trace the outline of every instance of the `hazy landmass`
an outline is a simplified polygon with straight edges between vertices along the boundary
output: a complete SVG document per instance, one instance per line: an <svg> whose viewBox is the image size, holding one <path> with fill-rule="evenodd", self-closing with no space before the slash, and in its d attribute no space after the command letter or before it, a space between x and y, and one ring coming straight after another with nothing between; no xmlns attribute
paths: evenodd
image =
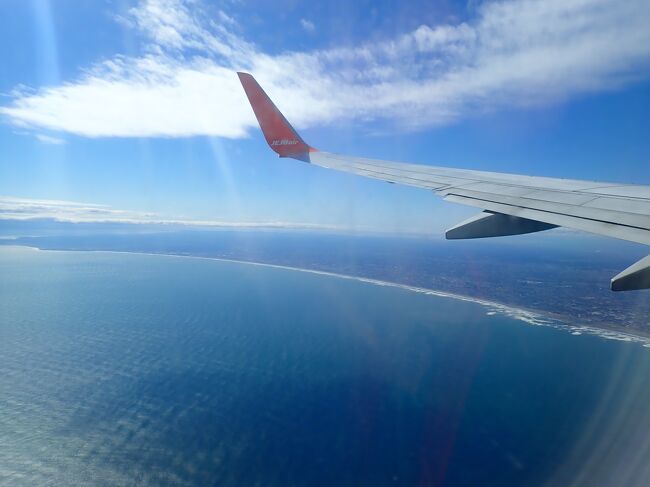
<svg viewBox="0 0 650 487"><path fill-rule="evenodd" d="M650 336L650 300L647 292L613 293L608 288L610 278L642 255L644 249L599 239L571 239L540 237L514 243L509 239L456 242L448 242L439 238L335 235L318 232L276 231L171 231L151 233L72 234L68 227L64 235L52 235L57 229L48 227L48 235L2 239L3 244L31 246L46 250L102 250L214 257L303 268L382 280L493 301L542 313L573 326L590 326ZM10 234L12 230L5 227L1 233Z"/></svg>

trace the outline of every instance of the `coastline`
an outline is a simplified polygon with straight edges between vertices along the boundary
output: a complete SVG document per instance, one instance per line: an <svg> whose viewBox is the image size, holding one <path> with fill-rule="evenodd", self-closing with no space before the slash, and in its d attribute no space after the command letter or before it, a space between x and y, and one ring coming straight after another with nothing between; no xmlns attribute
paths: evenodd
<svg viewBox="0 0 650 487"><path fill-rule="evenodd" d="M499 314L535 326L543 326L570 333L575 336L585 335L598 337L604 339L638 344L646 348L650 348L650 337L618 330L590 325L570 325L561 318L538 310L533 310L470 296L400 283L396 282L319 270L268 263L217 257L198 256L186 254L136 251L106 250L46 249L28 245L17 244L15 245L4 245L0 248L13 248L29 249L40 252L72 252L93 253L126 254L195 259L264 267L290 271L307 273L341 279L352 280L378 286L389 287L405 290L411 292L478 304L486 308L486 314L490 316Z"/></svg>

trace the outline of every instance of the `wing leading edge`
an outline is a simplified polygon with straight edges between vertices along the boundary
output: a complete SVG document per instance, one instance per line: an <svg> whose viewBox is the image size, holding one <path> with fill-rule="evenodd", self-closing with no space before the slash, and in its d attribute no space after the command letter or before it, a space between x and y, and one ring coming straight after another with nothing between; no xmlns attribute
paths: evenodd
<svg viewBox="0 0 650 487"><path fill-rule="evenodd" d="M420 165L360 158L340 155L319 151L305 143L250 74L238 73L241 82L268 144L281 157L289 157L320 166L376 179L428 189L449 201L476 207L484 212L453 227L446 232L446 239L481 238L537 232L560 226L635 242L650 246L650 185L626 185L588 181L550 178ZM650 255L613 277L610 289L618 291L650 288Z"/></svg>

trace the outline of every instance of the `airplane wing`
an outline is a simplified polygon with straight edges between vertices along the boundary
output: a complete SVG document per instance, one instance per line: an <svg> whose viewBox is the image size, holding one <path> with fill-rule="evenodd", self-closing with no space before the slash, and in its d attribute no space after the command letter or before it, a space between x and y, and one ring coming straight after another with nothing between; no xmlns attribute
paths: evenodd
<svg viewBox="0 0 650 487"><path fill-rule="evenodd" d="M531 233L561 226L639 243L650 245L650 185L631 185L541 177L401 163L339 155L317 150L305 143L250 74L237 73L268 144L281 157L288 157L323 167L347 172L388 182L408 185L430 190L446 200L479 208L484 211L446 231L446 239L480 238ZM643 289L650 289L650 255L626 269L612 279L611 289L617 291Z"/></svg>

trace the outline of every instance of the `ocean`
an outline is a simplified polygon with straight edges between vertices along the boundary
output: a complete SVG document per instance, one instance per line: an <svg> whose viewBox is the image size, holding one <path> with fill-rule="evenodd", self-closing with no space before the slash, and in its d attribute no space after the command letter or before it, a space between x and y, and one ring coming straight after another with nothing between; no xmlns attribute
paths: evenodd
<svg viewBox="0 0 650 487"><path fill-rule="evenodd" d="M0 485L483 485L650 485L650 349L639 344L571 333L527 318L516 310L360 280L280 268L197 258L99 252L45 251L6 246L0 249Z"/></svg>

